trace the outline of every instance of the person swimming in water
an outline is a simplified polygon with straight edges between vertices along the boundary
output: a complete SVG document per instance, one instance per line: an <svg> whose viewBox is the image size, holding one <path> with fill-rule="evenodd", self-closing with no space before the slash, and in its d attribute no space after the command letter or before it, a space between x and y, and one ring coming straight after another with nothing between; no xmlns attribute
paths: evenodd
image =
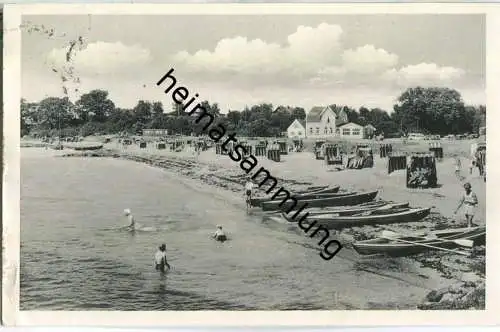
<svg viewBox="0 0 500 332"><path fill-rule="evenodd" d="M127 217L130 223L126 228L127 229L131 231L134 231L135 229L135 220L132 214L131 215L131 210L127 208L124 211L125 216Z"/></svg>
<svg viewBox="0 0 500 332"><path fill-rule="evenodd" d="M217 241L223 242L227 240L227 237L222 229L222 226L218 225L217 228L216 232L213 234L213 238Z"/></svg>
<svg viewBox="0 0 500 332"><path fill-rule="evenodd" d="M162 244L159 248L155 255L154 262L155 268L157 271L166 272L166 267L169 271L171 268L167 261L166 250L166 244Z"/></svg>

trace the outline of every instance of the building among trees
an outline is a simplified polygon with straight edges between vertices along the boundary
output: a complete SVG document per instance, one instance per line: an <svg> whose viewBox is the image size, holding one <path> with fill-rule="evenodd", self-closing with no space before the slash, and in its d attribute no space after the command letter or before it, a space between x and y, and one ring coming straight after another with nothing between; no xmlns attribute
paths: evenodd
<svg viewBox="0 0 500 332"><path fill-rule="evenodd" d="M337 130L338 136L344 138L360 139L364 138L364 129L361 125L351 122L338 126Z"/></svg>
<svg viewBox="0 0 500 332"><path fill-rule="evenodd" d="M287 137L290 138L298 138L302 139L306 137L306 125L304 121L302 120L295 119L292 123L287 129Z"/></svg>
<svg viewBox="0 0 500 332"><path fill-rule="evenodd" d="M306 117L306 137L312 137L323 138L332 137L336 136L336 124L337 114L328 106L324 107L320 106L314 106L309 112Z"/></svg>
<svg viewBox="0 0 500 332"><path fill-rule="evenodd" d="M160 137L169 135L168 134L168 130L166 129L143 129L142 132L143 136Z"/></svg>

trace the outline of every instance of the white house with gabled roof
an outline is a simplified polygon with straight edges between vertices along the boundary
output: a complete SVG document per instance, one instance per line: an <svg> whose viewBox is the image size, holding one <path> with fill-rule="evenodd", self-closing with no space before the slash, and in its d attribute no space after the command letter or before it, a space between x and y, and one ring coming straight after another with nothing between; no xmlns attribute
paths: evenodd
<svg viewBox="0 0 500 332"><path fill-rule="evenodd" d="M306 117L306 136L310 138L321 138L334 137L336 134L336 122L337 114L328 106L324 107L318 106L314 106L309 112Z"/></svg>
<svg viewBox="0 0 500 332"><path fill-rule="evenodd" d="M287 137L290 138L298 138L302 139L306 137L306 128L305 130L306 125L304 121L302 120L295 119L287 129Z"/></svg>

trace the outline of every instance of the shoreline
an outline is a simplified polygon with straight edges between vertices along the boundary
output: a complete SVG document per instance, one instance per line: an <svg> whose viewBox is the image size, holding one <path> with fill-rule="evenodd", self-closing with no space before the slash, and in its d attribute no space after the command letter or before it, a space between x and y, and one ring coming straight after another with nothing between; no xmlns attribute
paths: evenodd
<svg viewBox="0 0 500 332"><path fill-rule="evenodd" d="M200 188L195 185L201 181L205 184L218 189L216 193L209 191L223 199L227 200L243 209L245 205L240 195L246 178L245 172L226 156L217 156L229 160L231 167L220 160L213 160L213 149L204 152L198 158L191 155L161 150L147 151L132 148L124 149L114 148L112 143L105 145L104 149L92 151L73 151L63 150L53 155L60 157L91 157L116 158L138 162L182 176L182 181L188 181L190 186ZM430 309L484 309L485 266L485 247L480 247L476 256L471 258L453 254L444 254L437 252L428 252L409 257L399 258L414 267L415 273L434 282L438 287L429 293L417 308L425 310ZM392 230L403 233L462 226L457 224L453 224L441 213L433 212L423 221L390 225ZM356 240L361 240L373 237L383 229L376 226L360 226L341 230L336 237L343 245L343 250L349 250L351 243ZM289 191L302 190L309 187L327 184L318 177L305 176L298 180L293 180L293 176L285 178L273 170L272 174L278 179L281 185ZM270 215L255 210L254 215L274 219ZM385 190L378 195L387 200L392 200ZM266 163L259 162L262 166L268 168ZM342 185L341 189L351 189ZM434 197L432 191L429 196ZM415 204L410 201L410 206Z"/></svg>

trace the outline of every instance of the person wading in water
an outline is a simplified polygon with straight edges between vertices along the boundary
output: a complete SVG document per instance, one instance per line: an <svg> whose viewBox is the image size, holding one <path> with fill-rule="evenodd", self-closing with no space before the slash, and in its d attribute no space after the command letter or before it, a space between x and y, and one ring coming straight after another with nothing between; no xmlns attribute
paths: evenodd
<svg viewBox="0 0 500 332"><path fill-rule="evenodd" d="M217 228L216 232L213 234L213 238L217 241L223 242L227 240L227 236L226 235L222 229L222 226L218 225Z"/></svg>
<svg viewBox="0 0 500 332"><path fill-rule="evenodd" d="M474 217L475 213L476 206L478 205L478 200L476 194L471 190L471 186L470 183L465 183L464 186L465 192L460 200L459 204L456 210L455 209L455 214L457 213L460 208L461 208L463 204L465 208L465 215L467 222L468 228L472 227L472 221Z"/></svg>
<svg viewBox="0 0 500 332"><path fill-rule="evenodd" d="M127 227L126 225L126 229L130 231L135 231L135 221L130 209L125 209L124 212L125 215L128 219L130 223Z"/></svg>
<svg viewBox="0 0 500 332"><path fill-rule="evenodd" d="M162 244L159 248L160 249L156 252L154 260L155 268L158 271L165 272L171 268L167 261L166 250L166 244Z"/></svg>

